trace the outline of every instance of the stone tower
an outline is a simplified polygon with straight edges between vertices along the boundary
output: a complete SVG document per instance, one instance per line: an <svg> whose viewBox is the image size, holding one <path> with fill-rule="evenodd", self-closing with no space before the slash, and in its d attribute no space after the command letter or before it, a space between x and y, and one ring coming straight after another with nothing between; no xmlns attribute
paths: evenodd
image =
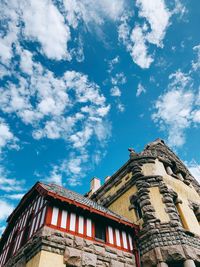
<svg viewBox="0 0 200 267"><path fill-rule="evenodd" d="M130 153L130 158L119 170L106 180L104 184L95 192L89 192L88 196L92 199L133 222L139 225L140 229L138 236L138 244L140 251L140 259L143 267L157 266L164 267L181 267L179 266L189 267L200 266L200 186L183 163L170 149L162 140L159 139L147 145L141 153L137 154L133 149L129 149Z"/></svg>

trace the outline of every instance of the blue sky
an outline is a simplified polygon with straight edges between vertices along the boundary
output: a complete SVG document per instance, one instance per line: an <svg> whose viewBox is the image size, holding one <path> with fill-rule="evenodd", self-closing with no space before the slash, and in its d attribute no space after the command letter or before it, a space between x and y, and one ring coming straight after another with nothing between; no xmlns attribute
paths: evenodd
<svg viewBox="0 0 200 267"><path fill-rule="evenodd" d="M58 0L2 0L0 4L1 23L0 28L0 211L0 232L4 227L6 218L25 192L38 180L57 183L82 193L86 192L89 188L90 179L94 176L100 177L103 183L105 177L114 173L129 158L127 148L131 147L140 152L148 142L160 137L181 157L196 177L200 178L199 137L200 115L200 38L199 34L200 16L200 1L178 0L169 1L159 0L100 0Z"/></svg>

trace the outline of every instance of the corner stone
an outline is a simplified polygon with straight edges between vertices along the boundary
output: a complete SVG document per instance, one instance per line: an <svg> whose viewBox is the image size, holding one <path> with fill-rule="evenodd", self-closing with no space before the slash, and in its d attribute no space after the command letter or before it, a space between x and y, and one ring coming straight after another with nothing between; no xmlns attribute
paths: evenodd
<svg viewBox="0 0 200 267"><path fill-rule="evenodd" d="M85 266L96 267L97 260L97 256L93 254L85 252L84 251L82 258L82 266Z"/></svg>
<svg viewBox="0 0 200 267"><path fill-rule="evenodd" d="M68 247L66 247L64 254L64 263L70 265L68 266L80 267L82 266L81 261L81 252L80 250Z"/></svg>

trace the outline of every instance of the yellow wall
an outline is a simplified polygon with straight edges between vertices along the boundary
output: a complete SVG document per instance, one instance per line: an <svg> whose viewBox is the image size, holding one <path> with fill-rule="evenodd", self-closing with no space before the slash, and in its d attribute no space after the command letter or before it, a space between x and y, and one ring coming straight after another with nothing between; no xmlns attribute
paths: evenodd
<svg viewBox="0 0 200 267"><path fill-rule="evenodd" d="M66 267L66 266L63 262L63 255L60 255L58 254L45 251L42 250L42 251L37 254L26 264L26 267Z"/></svg>
<svg viewBox="0 0 200 267"><path fill-rule="evenodd" d="M40 258L41 254L41 252L38 253L26 263L26 267L39 267Z"/></svg>
<svg viewBox="0 0 200 267"><path fill-rule="evenodd" d="M178 197L183 203L178 205L178 209L183 221L185 228L196 234L200 235L200 226L192 209L190 209L189 205L189 201L192 201L200 204L200 197L192 185L189 186L184 183L181 181L167 174L165 169L163 163L156 159L155 164L154 163L150 163L143 165L142 170L144 175L159 175L163 176L163 179L167 186L175 191L178 195ZM162 212L159 211L159 216L161 217L163 216ZM156 205L156 203L153 204Z"/></svg>
<svg viewBox="0 0 200 267"><path fill-rule="evenodd" d="M123 177L122 178L120 181L121 181L118 185L118 183L115 185L111 187L111 189L104 194L104 197L107 197L108 195L112 196L115 192L121 188L123 184L124 185L129 179L130 181L131 175L132 177L132 172L131 172L129 173L128 173Z"/></svg>
<svg viewBox="0 0 200 267"><path fill-rule="evenodd" d="M109 206L108 208L122 216L126 217L126 218L135 223L137 222L138 218L137 218L134 210L129 210L130 202L130 196L131 196L137 192L137 190L136 186L134 186L132 187L124 193Z"/></svg>
<svg viewBox="0 0 200 267"><path fill-rule="evenodd" d="M150 191L149 195L150 197L150 201L155 210L156 217L162 222L169 222L170 219L168 214L167 214L165 210L166 206L165 205L162 201L162 197L159 191L159 188L157 187L153 187L149 189L151 190Z"/></svg>

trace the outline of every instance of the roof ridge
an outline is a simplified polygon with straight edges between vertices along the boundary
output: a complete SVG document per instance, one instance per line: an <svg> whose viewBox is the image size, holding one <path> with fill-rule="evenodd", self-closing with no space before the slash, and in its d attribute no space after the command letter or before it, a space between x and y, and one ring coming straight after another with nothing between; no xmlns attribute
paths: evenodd
<svg viewBox="0 0 200 267"><path fill-rule="evenodd" d="M41 182L40 184L47 188L44 188L48 191L53 191L53 193L71 200L74 200L79 203L103 212L113 216L124 221L126 221L130 223L133 223L126 218L116 213L100 204L93 200L77 192L66 188L60 185L53 183L45 183ZM59 188L65 191L66 194L70 192L71 193L73 194L69 195L65 195L60 193L62 192L58 192L51 187L54 186L57 188ZM81 198L79 199L75 198L76 195L77 196ZM49 186L51 188L48 188ZM74 193L75 196L73 196ZM82 200L84 201L81 201Z"/></svg>

